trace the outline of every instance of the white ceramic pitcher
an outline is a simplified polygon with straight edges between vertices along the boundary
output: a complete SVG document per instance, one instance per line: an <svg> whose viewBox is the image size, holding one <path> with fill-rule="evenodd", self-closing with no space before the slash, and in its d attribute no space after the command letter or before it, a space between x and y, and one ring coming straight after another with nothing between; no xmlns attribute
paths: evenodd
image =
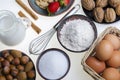
<svg viewBox="0 0 120 80"><path fill-rule="evenodd" d="M11 11L5 10L1 10L0 13L0 38L1 42L2 42L7 45L11 46L15 45L19 43L24 39L26 32L27 27L25 26L30 26L31 24L30 20L26 18L20 19L16 18L16 17ZM24 24L25 23L27 24Z"/></svg>

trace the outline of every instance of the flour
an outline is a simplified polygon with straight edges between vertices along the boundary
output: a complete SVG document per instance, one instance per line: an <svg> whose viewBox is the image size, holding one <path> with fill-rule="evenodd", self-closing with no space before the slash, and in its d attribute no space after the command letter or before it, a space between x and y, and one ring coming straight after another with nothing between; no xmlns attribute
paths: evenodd
<svg viewBox="0 0 120 80"><path fill-rule="evenodd" d="M43 77L44 76L46 78L50 80L55 80L62 77L63 76L64 76L68 69L69 65L68 61L66 57L65 55L64 57L64 54L58 51L49 51L45 53L41 58L38 64L39 64L39 70Z"/></svg>
<svg viewBox="0 0 120 80"><path fill-rule="evenodd" d="M89 47L92 43L94 39L94 31L92 27L89 22L85 21L86 20L77 19L75 20L69 21L64 24L63 27L60 32L60 42L68 49L74 51L80 51L84 50Z"/></svg>

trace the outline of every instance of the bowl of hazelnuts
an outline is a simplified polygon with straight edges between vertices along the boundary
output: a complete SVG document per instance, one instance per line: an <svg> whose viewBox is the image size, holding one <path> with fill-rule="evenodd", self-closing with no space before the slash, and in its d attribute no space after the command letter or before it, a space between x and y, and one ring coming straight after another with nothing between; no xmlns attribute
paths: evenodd
<svg viewBox="0 0 120 80"><path fill-rule="evenodd" d="M81 2L83 10L87 16L96 22L101 23L112 23L117 21L120 20L120 0L81 0Z"/></svg>
<svg viewBox="0 0 120 80"><path fill-rule="evenodd" d="M36 78L36 72L34 64L30 57L26 55L26 54L22 52L17 50L10 49L8 50L4 50L0 51L0 80L35 80Z"/></svg>

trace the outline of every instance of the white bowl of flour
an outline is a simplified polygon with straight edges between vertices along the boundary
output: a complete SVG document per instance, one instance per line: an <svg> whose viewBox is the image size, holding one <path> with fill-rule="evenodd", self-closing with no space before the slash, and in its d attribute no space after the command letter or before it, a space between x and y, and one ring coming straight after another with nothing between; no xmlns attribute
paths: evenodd
<svg viewBox="0 0 120 80"><path fill-rule="evenodd" d="M88 17L81 15L74 15L70 16L63 20L60 24L57 30L57 36L58 40L63 47L68 50L74 52L82 52L88 50L89 48L97 37L97 30L95 25Z"/></svg>

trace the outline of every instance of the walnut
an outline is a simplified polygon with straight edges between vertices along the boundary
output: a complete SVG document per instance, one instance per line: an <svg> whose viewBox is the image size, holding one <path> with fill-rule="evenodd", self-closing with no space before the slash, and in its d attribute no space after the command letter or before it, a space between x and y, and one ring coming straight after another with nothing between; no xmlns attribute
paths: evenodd
<svg viewBox="0 0 120 80"><path fill-rule="evenodd" d="M117 15L120 16L120 5L118 5L115 9Z"/></svg>
<svg viewBox="0 0 120 80"><path fill-rule="evenodd" d="M115 7L120 4L120 0L109 0L109 4L113 7Z"/></svg>
<svg viewBox="0 0 120 80"><path fill-rule="evenodd" d="M89 10L93 10L94 7L95 9L95 4L94 0L81 0L82 5L85 9L91 11Z"/></svg>
<svg viewBox="0 0 120 80"><path fill-rule="evenodd" d="M108 0L96 0L96 6L99 7L106 7L108 3Z"/></svg>
<svg viewBox="0 0 120 80"><path fill-rule="evenodd" d="M102 22L104 18L104 12L103 8L99 7L98 7L94 9L93 12L94 17L95 21L100 22Z"/></svg>
<svg viewBox="0 0 120 80"><path fill-rule="evenodd" d="M105 21L107 22L111 22L115 21L116 17L116 14L113 8L107 8L105 12Z"/></svg>

